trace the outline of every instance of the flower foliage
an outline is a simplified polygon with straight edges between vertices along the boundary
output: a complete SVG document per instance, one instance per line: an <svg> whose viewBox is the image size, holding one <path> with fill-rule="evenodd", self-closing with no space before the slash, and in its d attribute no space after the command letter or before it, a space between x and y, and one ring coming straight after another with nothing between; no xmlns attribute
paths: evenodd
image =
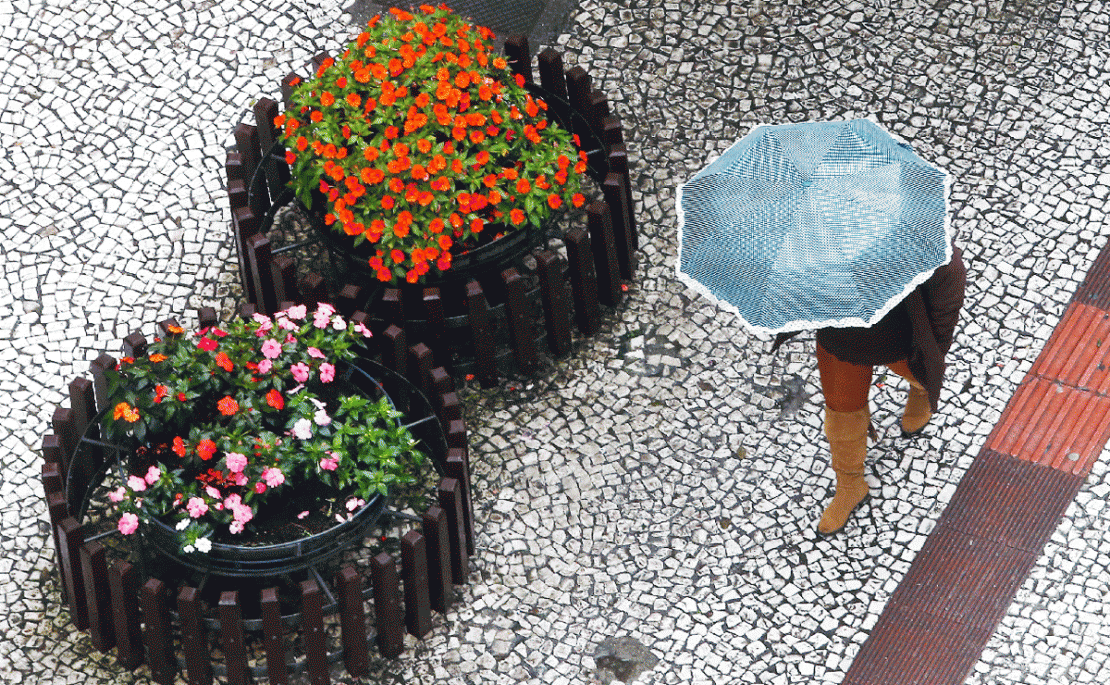
<svg viewBox="0 0 1110 685"><path fill-rule="evenodd" d="M339 233L354 237L356 246L367 240L377 248L369 261L379 280L418 282L433 268L441 272L450 268L452 255L478 242L479 234L495 225L498 232L542 224L552 211L568 205L581 206L580 180L586 157L571 134L545 118L546 102L527 93L522 77L511 75L504 57L490 55L493 33L484 27L470 25L445 7L422 6L417 16L395 8L385 20L377 15L338 60L326 58L311 79L295 86L291 108L273 122L283 128L296 196L310 208L317 192L327 199L326 223Z"/></svg>
<svg viewBox="0 0 1110 685"><path fill-rule="evenodd" d="M318 481L345 497L364 500L410 478L404 465L421 461L410 432L396 421L399 415L386 397L376 401L352 390L339 376L347 363L355 359L357 342L371 333L362 324L345 321L330 305L320 304L312 314L302 304L277 313L273 318L258 314L251 319L232 322L224 329L211 326L188 336L181 327L170 326L170 335L151 344L145 358L124 357L107 375L111 411L104 414L105 438L149 459L132 459L133 473L122 474L125 483L109 494L120 514L117 528L124 534L132 534L142 521L155 517L179 529L186 551L208 551L214 531L234 538L250 528L259 506L301 484Z"/></svg>

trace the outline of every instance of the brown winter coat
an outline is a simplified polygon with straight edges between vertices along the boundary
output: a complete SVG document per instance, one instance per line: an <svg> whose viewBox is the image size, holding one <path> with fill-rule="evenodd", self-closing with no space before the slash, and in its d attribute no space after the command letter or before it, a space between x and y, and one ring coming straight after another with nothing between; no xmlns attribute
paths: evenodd
<svg viewBox="0 0 1110 685"><path fill-rule="evenodd" d="M963 303L966 281L966 271L959 248L954 247L951 262L938 268L931 277L917 288L875 325L867 328L826 328L816 331L817 342L839 360L864 366L875 366L905 360L914 376L927 390L933 412L937 411L945 366L944 358L952 343L956 323ZM791 334L780 334L775 347L786 338Z"/></svg>

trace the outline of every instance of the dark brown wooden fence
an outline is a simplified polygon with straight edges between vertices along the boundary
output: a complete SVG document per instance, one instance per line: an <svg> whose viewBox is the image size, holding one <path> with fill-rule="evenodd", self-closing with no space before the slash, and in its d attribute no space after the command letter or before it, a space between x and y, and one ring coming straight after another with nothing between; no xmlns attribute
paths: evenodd
<svg viewBox="0 0 1110 685"><path fill-rule="evenodd" d="M434 493L436 501L399 540L399 556L383 552L371 560L368 574L354 565L343 565L326 588L312 578L301 582L295 597L281 596L278 587L263 587L255 598L244 597L239 591L221 592L216 606L207 606L199 588L141 575L135 566L120 559L109 560L104 543L118 532L95 533L82 523L85 499L102 478L110 450L97 439L96 415L107 407L104 370L115 366L116 360L105 353L91 363L91 379L77 378L69 386L69 406L60 406L54 413L51 433L43 438L42 480L54 537L58 579L75 628L87 632L95 649L105 652L115 649L119 664L131 670L146 662L156 683L172 683L181 670L189 683L212 683L216 674L233 684L254 682L288 683L291 672L306 672L312 684L329 683L331 666L339 661L352 676L367 676L371 654L392 658L403 650L405 631L420 639L432 629L432 611L445 613L456 599L455 587L467 582L470 558L475 552L466 429L452 379L422 344L406 349L402 330L390 334L389 361L430 398L445 432L446 452L444 471ZM147 340L138 332L125 338L123 355L144 354ZM246 643L252 638L262 643L265 658L251 664ZM216 323L216 311L208 307L199 312L202 325ZM244 604L260 607L260 619L244 619ZM330 644L325 623L337 624ZM281 603L296 609L283 616ZM174 320L160 323L162 334ZM290 645L300 645L299 653L293 655ZM400 406L408 400L393 398Z"/></svg>
<svg viewBox="0 0 1110 685"><path fill-rule="evenodd" d="M601 189L600 199L587 206L587 227L571 227L564 236L565 258L545 246L535 253L535 276L526 279L518 267L507 268L484 286L475 279L456 286L459 292L445 293L435 286L420 290L370 287L366 284L328 282L316 268L307 268L299 278L297 264L286 250L277 255L268 228L274 209L270 201L284 193L290 174L273 120L280 112L279 103L262 97L253 108L255 124L241 123L235 130L236 151L227 155L226 168L231 213L244 299L258 311L270 314L287 302L334 301L342 314L361 308L386 357L397 335L424 342L456 376L474 374L484 388L497 384L500 372L513 368L526 374L536 372L543 347L557 357L571 350L573 327L583 336L593 335L600 326L601 307L620 304L624 282L632 279L636 269L637 230L626 146L620 120L611 114L607 96L592 88L590 76L580 66L564 70L561 53L549 48L538 54L539 88L548 95L553 116L578 135L589 154L588 169ZM504 48L513 71L534 84L528 38L516 35L508 39ZM293 73L282 82L283 101L288 108ZM445 314L444 301L464 304L461 313ZM491 302L489 289L498 291ZM383 334L395 326L392 336Z"/></svg>

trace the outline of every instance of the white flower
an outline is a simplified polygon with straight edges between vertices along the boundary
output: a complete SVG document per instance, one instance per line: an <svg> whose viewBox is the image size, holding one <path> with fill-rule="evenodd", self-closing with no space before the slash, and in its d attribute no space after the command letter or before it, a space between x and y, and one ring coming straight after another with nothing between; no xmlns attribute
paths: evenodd
<svg viewBox="0 0 1110 685"><path fill-rule="evenodd" d="M198 538L195 544L197 551L203 553L207 553L211 550L212 544L210 538Z"/></svg>
<svg viewBox="0 0 1110 685"><path fill-rule="evenodd" d="M189 519L183 519L176 524L176 530L181 531L185 529L189 526Z"/></svg>
<svg viewBox="0 0 1110 685"><path fill-rule="evenodd" d="M317 425L322 426L326 426L331 423L331 419L328 415L324 409L319 409L314 415L314 420Z"/></svg>
<svg viewBox="0 0 1110 685"><path fill-rule="evenodd" d="M187 554L195 551L195 549L193 545L185 545L182 549L183 552Z"/></svg>
<svg viewBox="0 0 1110 685"><path fill-rule="evenodd" d="M299 439L304 440L310 439L312 435L312 422L306 418L302 418L295 423L292 431L294 436Z"/></svg>

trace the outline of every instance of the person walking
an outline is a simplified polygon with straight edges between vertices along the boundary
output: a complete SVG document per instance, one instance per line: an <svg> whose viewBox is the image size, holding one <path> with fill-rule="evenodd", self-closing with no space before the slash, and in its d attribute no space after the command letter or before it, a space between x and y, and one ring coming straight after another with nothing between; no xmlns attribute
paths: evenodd
<svg viewBox="0 0 1110 685"><path fill-rule="evenodd" d="M821 328L816 333L816 353L825 406L824 428L829 443L830 461L836 480L834 497L825 509L817 526L818 534L830 535L843 529L852 512L870 495L864 476L868 434L870 426L869 394L874 366L884 365L909 383L908 397L901 421L903 436L918 435L938 408L945 367L944 359L952 344L956 325L963 302L966 283L966 271L960 250L954 246L952 260L940 267L875 325L865 328Z"/></svg>

